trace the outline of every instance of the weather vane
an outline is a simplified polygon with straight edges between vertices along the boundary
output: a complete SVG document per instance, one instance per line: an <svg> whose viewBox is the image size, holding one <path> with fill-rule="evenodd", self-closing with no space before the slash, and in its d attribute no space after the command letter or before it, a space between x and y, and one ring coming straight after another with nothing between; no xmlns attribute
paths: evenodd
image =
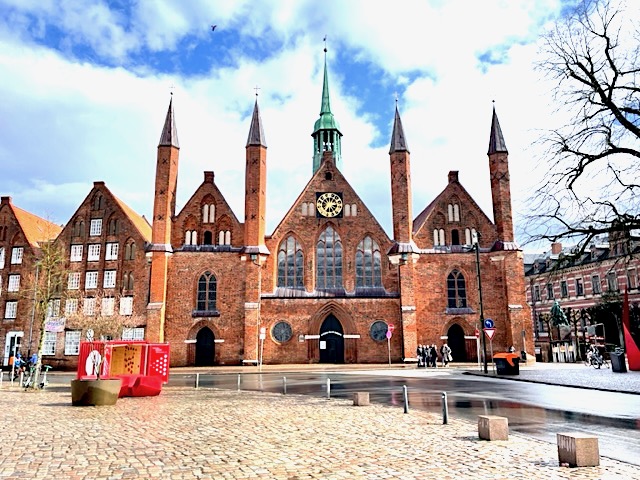
<svg viewBox="0 0 640 480"><path fill-rule="evenodd" d="M326 43L327 41L327 36L326 33L323 39L324 45L324 51L326 55L327 49Z"/></svg>
<svg viewBox="0 0 640 480"><path fill-rule="evenodd" d="M260 90L260 86L259 88L257 84L254 88L255 92L255 96L258 97L258 91Z"/></svg>

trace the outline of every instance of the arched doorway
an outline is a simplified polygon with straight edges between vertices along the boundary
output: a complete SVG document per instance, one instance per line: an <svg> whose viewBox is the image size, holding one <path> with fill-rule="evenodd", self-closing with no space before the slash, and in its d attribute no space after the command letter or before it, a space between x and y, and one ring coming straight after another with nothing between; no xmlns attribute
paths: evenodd
<svg viewBox="0 0 640 480"><path fill-rule="evenodd" d="M215 353L214 335L210 328L204 327L199 330L196 336L195 362L195 366L210 366L214 365Z"/></svg>
<svg viewBox="0 0 640 480"><path fill-rule="evenodd" d="M344 363L344 344L343 329L341 323L334 315L329 315L324 321L321 326L319 343L320 351L320 363Z"/></svg>
<svg viewBox="0 0 640 480"><path fill-rule="evenodd" d="M468 361L468 359L465 342L464 332L461 326L457 324L453 324L448 330L447 334L448 340L447 339L448 344L452 351L451 354L454 362L463 362Z"/></svg>

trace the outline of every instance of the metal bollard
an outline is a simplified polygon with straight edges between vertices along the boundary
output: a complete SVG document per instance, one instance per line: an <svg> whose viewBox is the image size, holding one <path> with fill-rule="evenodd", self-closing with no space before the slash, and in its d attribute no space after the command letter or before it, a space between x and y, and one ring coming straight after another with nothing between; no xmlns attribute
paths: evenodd
<svg viewBox="0 0 640 480"><path fill-rule="evenodd" d="M286 377L283 377L283 395L286 395L287 391L287 384Z"/></svg>
<svg viewBox="0 0 640 480"><path fill-rule="evenodd" d="M409 410L408 395L407 385L403 385L403 393L404 409L404 413L407 414L408 414Z"/></svg>
<svg viewBox="0 0 640 480"><path fill-rule="evenodd" d="M241 389L241 376L242 375L238 374L237 381L237 390L240 391Z"/></svg>
<svg viewBox="0 0 640 480"><path fill-rule="evenodd" d="M3 383L4 379L4 372L2 371L0 371L0 387Z"/></svg>
<svg viewBox="0 0 640 480"><path fill-rule="evenodd" d="M199 389L199 380L200 374L198 373L196 373L195 384L195 389Z"/></svg>
<svg viewBox="0 0 640 480"><path fill-rule="evenodd" d="M23 386L24 384L24 372L21 372L20 375L20 381L19 386Z"/></svg>
<svg viewBox="0 0 640 480"><path fill-rule="evenodd" d="M443 420L443 424L447 424L448 422L448 409L447 398L447 394L446 392L442 392L442 406Z"/></svg>
<svg viewBox="0 0 640 480"><path fill-rule="evenodd" d="M327 399L330 399L330 380L331 379L327 378L326 383L326 389Z"/></svg>

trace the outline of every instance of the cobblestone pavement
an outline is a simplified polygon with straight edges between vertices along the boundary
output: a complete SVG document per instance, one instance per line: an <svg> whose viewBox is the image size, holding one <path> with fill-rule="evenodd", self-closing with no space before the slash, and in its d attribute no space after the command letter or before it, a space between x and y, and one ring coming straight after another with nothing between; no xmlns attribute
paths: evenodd
<svg viewBox="0 0 640 480"><path fill-rule="evenodd" d="M512 433L507 441L478 441L477 424L456 420L442 426L442 416L414 410L405 415L402 408L377 405L354 407L351 401L291 395L168 387L157 397L119 399L114 407L72 407L69 388L56 388L40 392L25 392L5 386L0 391L0 429L3 433L3 455L0 459L0 478L9 479L233 479L438 479L640 479L639 467L602 457L600 467L567 468L558 466L557 446Z"/></svg>

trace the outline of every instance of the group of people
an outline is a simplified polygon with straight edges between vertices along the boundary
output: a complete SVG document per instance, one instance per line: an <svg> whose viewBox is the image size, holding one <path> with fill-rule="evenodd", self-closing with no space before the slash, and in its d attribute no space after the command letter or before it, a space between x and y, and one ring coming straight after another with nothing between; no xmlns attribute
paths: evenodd
<svg viewBox="0 0 640 480"><path fill-rule="evenodd" d="M435 344L428 345L419 344L416 351L418 362L418 368L434 367L433 368L437 367L438 357L438 351ZM446 342L440 347L440 355L442 363L442 366L447 366L451 360L452 362L451 349Z"/></svg>

